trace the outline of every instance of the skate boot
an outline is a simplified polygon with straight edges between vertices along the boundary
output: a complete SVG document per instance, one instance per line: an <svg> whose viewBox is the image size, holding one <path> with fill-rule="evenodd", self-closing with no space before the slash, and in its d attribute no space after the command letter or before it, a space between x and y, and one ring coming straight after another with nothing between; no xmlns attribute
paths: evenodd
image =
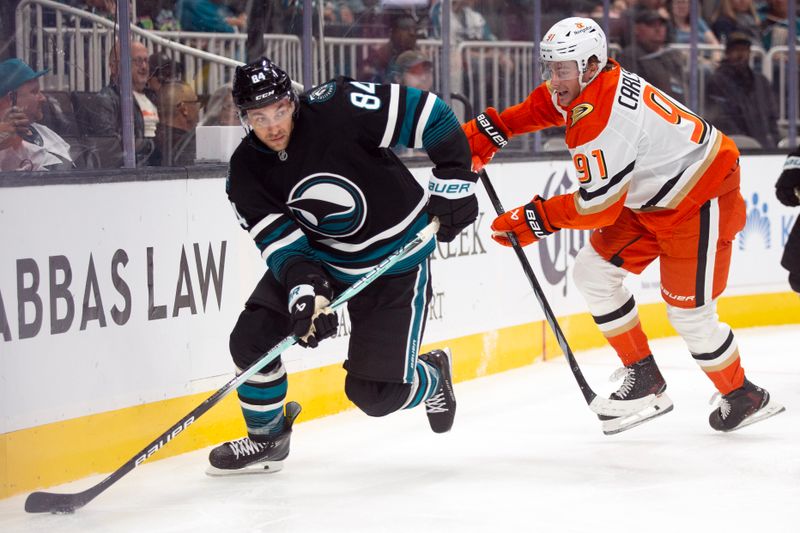
<svg viewBox="0 0 800 533"><path fill-rule="evenodd" d="M442 349L419 355L421 360L436 367L440 374L439 388L435 394L425 401L426 411L432 430L436 433L443 433L449 431L453 425L456 409L456 400L453 388L451 372L451 356L449 348Z"/></svg>
<svg viewBox="0 0 800 533"><path fill-rule="evenodd" d="M207 470L207 474L213 476L220 476L253 473L273 473L282 469L282 462L289 454L292 425L302 409L297 402L287 402L285 410L284 426L282 432L269 440L255 441L247 437L233 441L227 442L215 448L210 452L209 459L210 465Z"/></svg>
<svg viewBox="0 0 800 533"><path fill-rule="evenodd" d="M720 397L719 406L709 415L709 423L714 430L726 432L733 431L783 412L785 408L781 405L771 401L769 393L764 389L757 386L745 379L742 386L727 394ZM716 393L712 398L712 403L720 394Z"/></svg>
<svg viewBox="0 0 800 533"><path fill-rule="evenodd" d="M607 435L615 434L641 424L655 417L665 414L673 409L673 404L670 398L665 394L666 384L653 356L649 356L635 363L626 366L616 371L612 376L612 381L623 377L623 381L618 390L608 397L613 400L629 400L642 398L652 394L656 394L656 402L642 411L628 416L613 417L604 415L598 415L599 420L603 421L603 432Z"/></svg>

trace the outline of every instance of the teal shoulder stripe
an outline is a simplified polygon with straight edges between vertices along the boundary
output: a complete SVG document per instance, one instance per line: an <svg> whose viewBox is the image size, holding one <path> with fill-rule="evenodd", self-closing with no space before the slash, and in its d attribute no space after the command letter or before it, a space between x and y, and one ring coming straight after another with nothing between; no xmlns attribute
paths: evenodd
<svg viewBox="0 0 800 533"><path fill-rule="evenodd" d="M413 141L410 137L415 125L414 123L415 113L421 97L423 93L418 89L409 87L405 87L405 107L402 119L402 126L398 142L398 144L408 147L412 147Z"/></svg>
<svg viewBox="0 0 800 533"><path fill-rule="evenodd" d="M439 142L453 131L461 127L456 117L452 111L441 99L437 99L423 134L423 145L426 150L435 147Z"/></svg>

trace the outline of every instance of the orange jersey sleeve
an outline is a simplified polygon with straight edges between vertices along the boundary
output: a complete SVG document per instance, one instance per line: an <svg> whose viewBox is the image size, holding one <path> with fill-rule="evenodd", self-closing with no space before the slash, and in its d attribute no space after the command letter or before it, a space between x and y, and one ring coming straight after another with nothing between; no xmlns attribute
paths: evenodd
<svg viewBox="0 0 800 533"><path fill-rule="evenodd" d="M544 201L544 209L551 224L559 228L584 229L592 229L612 224L619 216L625 204L626 193L624 192L609 203L602 204L591 210L584 209L581 205L584 196L589 196L583 188L573 193L554 196Z"/></svg>
<svg viewBox="0 0 800 533"><path fill-rule="evenodd" d="M565 122L564 115L555 106L547 83L543 83L530 93L526 100L518 104L505 109L500 115L503 121L513 135L533 132L550 127L564 126Z"/></svg>

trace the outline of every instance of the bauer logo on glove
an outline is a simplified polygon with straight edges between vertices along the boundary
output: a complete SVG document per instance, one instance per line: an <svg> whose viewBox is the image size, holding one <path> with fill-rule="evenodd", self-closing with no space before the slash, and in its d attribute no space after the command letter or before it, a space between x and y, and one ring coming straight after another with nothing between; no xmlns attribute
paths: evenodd
<svg viewBox="0 0 800 533"><path fill-rule="evenodd" d="M476 118L465 123L462 127L468 142L472 156L473 169L479 170L491 160L497 150L506 146L512 135L510 128L506 125L496 109L489 107L483 112L476 116Z"/></svg>
<svg viewBox="0 0 800 533"><path fill-rule="evenodd" d="M476 120L481 129L483 134L487 136L497 148L504 148L508 143L507 137L500 132L497 127L487 115L486 113L481 113L476 118Z"/></svg>
<svg viewBox="0 0 800 533"><path fill-rule="evenodd" d="M536 195L528 204L511 210L501 215L494 220L491 226L493 240L505 246L514 246L508 234L514 234L520 246L531 244L561 229L554 226L548 221L544 207L544 199ZM524 217L520 215L524 212Z"/></svg>

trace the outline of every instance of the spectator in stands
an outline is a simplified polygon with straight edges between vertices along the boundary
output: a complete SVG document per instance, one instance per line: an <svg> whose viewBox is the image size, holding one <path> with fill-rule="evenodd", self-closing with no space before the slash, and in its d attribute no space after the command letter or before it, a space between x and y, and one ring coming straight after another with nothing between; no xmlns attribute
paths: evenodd
<svg viewBox="0 0 800 533"><path fill-rule="evenodd" d="M628 2L625 0L615 0L610 2L609 11L609 19L621 19L629 8ZM602 3L597 3L595 2L592 10L590 13L591 18L601 20L604 15L604 8Z"/></svg>
<svg viewBox="0 0 800 533"><path fill-rule="evenodd" d="M417 50L408 50L399 55L395 62L393 72L392 82L426 91L431 91L433 86L433 65L429 58L421 52Z"/></svg>
<svg viewBox="0 0 800 533"><path fill-rule="evenodd" d="M409 14L395 14L389 19L390 31L389 41L383 45L371 51L359 69L358 80L379 83L383 83L390 80L394 62L399 55L406 51L415 49L417 40L417 21Z"/></svg>
<svg viewBox="0 0 800 533"><path fill-rule="evenodd" d="M172 9L174 6L174 0L137 0L136 9L137 21L137 25L147 30L168 31L181 31L180 22Z"/></svg>
<svg viewBox="0 0 800 533"><path fill-rule="evenodd" d="M353 35L348 34L352 29L350 25L354 22L354 16L349 7L341 1L323 0L322 13L323 22L326 35L337 36ZM281 0L282 21L279 26L281 33L290 33L298 35L302 35L303 0ZM312 30L316 36L319 25L319 15L318 0L312 0Z"/></svg>
<svg viewBox="0 0 800 533"><path fill-rule="evenodd" d="M233 101L232 94L232 89L230 84L226 84L215 91L210 98L206 108L205 116L202 122L202 126L240 126L241 124L237 109Z"/></svg>
<svg viewBox="0 0 800 533"><path fill-rule="evenodd" d="M159 96L161 119L159 124L156 137L157 153L159 157L159 163L163 166L183 166L195 164L196 152L195 132L199 117L200 102L194 90L189 84L182 82L173 82L165 84L161 87Z"/></svg>
<svg viewBox="0 0 800 533"><path fill-rule="evenodd" d="M690 8L690 0L667 0L667 7L673 32L672 37L673 42L681 44L689 44L691 37ZM703 18L698 16L697 40L699 44L715 45L719 45L720 43Z"/></svg>
<svg viewBox="0 0 800 533"><path fill-rule="evenodd" d="M39 123L43 117L42 105L47 100L40 90L39 78L48 71L35 71L23 61L13 58L0 62L0 171L29 171L70 169L74 167L69 151L70 145L53 131Z"/></svg>
<svg viewBox="0 0 800 533"><path fill-rule="evenodd" d="M247 13L236 14L220 0L178 0L175 7L177 16L180 22L181 28L186 31L194 31L220 33L233 33L237 31L246 31Z"/></svg>
<svg viewBox="0 0 800 533"><path fill-rule="evenodd" d="M254 0L249 3L246 47L246 62L254 61L267 53L264 43L264 35L272 33L291 33L290 28L284 28L281 24L285 9L282 0Z"/></svg>
<svg viewBox="0 0 800 533"><path fill-rule="evenodd" d="M767 0L765 10L760 24L763 44L764 48L768 50L775 46L786 46L788 43L788 0ZM796 35L798 40L800 40L800 18L796 18Z"/></svg>
<svg viewBox="0 0 800 533"><path fill-rule="evenodd" d="M451 31L451 44L455 45L463 41L493 41L497 39L489 27L484 16L474 9L474 0L452 0ZM436 1L431 8L431 21L434 38L441 38L441 19L442 1Z"/></svg>
<svg viewBox="0 0 800 533"><path fill-rule="evenodd" d="M161 86L165 83L182 80L181 68L179 64L169 56L165 51L152 53L148 58L149 74L147 85L150 91L147 96L157 105L158 104L157 97Z"/></svg>
<svg viewBox="0 0 800 533"><path fill-rule="evenodd" d="M150 75L147 49L141 42L133 41L130 46L131 56L131 72L134 101L133 121L137 158L141 164L153 151L153 141L159 118L158 111L154 102L156 98L147 86ZM121 107L119 81L119 68L120 60L118 42L109 53L110 84L102 89L99 94L98 107L92 121L92 135L104 137L121 136ZM121 145L118 146L119 154L121 159Z"/></svg>
<svg viewBox="0 0 800 533"><path fill-rule="evenodd" d="M706 95L708 120L726 135L736 134L749 136L756 140L765 148L775 148L779 139L778 126L778 109L768 80L759 72L754 71L749 64L752 41L747 33L734 32L729 35L725 50L725 55L719 67L707 81Z"/></svg>
<svg viewBox="0 0 800 533"><path fill-rule="evenodd" d="M683 54L679 51L665 48L667 32L667 19L661 11L641 8L634 12L634 42L623 50L617 58L622 67L638 74L676 99L684 103L688 97L688 84L686 63Z"/></svg>
<svg viewBox="0 0 800 533"><path fill-rule="evenodd" d="M657 11L665 19L669 20L669 14L664 5L666 0L629 0L627 8L622 13L619 18L610 20L610 41L617 44L623 48L629 46L633 41L633 35L635 32L635 14L646 9Z"/></svg>
<svg viewBox="0 0 800 533"><path fill-rule="evenodd" d="M760 34L758 19L759 20L753 0L719 0L719 4L714 12L712 20L712 30L721 42L725 43L728 39L728 35L734 31L749 34L752 40L757 39Z"/></svg>

